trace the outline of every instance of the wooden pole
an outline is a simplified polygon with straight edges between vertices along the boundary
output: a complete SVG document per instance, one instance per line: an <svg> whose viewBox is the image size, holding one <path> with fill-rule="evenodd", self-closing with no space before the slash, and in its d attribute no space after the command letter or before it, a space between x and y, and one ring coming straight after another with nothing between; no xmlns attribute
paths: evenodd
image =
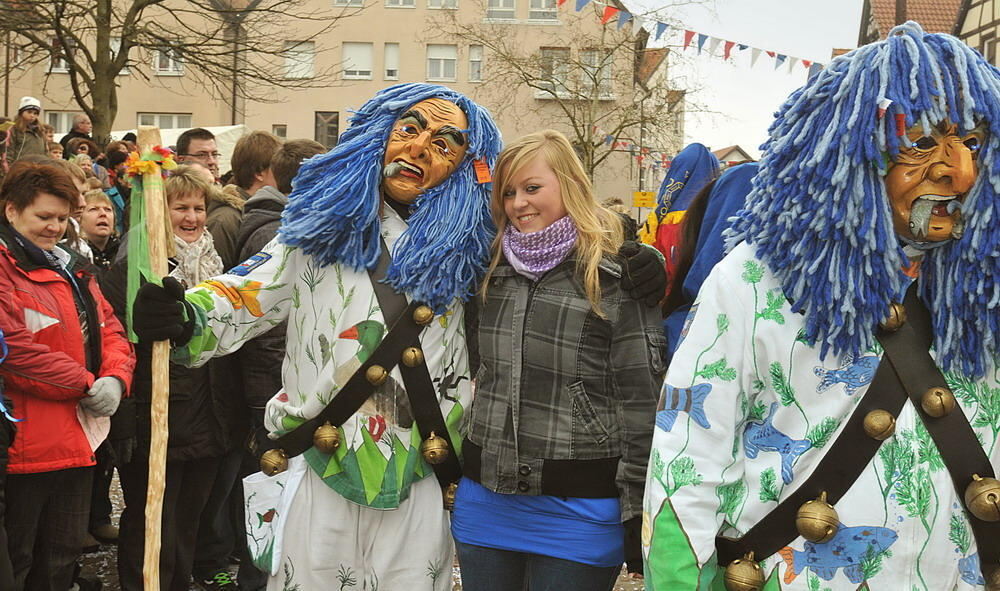
<svg viewBox="0 0 1000 591"><path fill-rule="evenodd" d="M907 20L907 0L895 0L895 24L898 25L904 24Z"/></svg>
<svg viewBox="0 0 1000 591"><path fill-rule="evenodd" d="M161 545L161 526L168 430L169 368L169 341L156 341L152 347L151 375L152 379L151 414L151 433L148 482L145 509L145 523L143 577L145 591L161 591L159 563ZM160 170L159 165L154 172L143 175L143 195L145 205L150 265L155 276L164 278L168 273L168 238L166 228L166 206ZM138 126L137 143L141 154L151 152L153 147L161 145L159 128L152 126Z"/></svg>

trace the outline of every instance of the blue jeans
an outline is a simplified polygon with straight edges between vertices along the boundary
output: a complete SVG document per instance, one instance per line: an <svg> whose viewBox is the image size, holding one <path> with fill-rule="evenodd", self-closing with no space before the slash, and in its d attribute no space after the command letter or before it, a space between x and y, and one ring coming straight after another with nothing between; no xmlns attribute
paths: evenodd
<svg viewBox="0 0 1000 591"><path fill-rule="evenodd" d="M577 591L611 591L620 571L620 567L599 567L572 561L540 555L489 548L456 542L456 548L461 570L462 583L464 591L562 591L570 589Z"/></svg>

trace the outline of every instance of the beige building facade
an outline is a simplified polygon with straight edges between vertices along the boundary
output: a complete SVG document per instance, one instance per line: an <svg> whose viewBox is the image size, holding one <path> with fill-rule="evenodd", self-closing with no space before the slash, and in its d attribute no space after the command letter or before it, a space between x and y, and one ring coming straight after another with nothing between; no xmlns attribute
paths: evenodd
<svg viewBox="0 0 1000 591"><path fill-rule="evenodd" d="M427 82L445 85L467 94L491 110L505 138L510 139L549 126L560 130L576 141L591 141L599 154L618 146L593 169L598 198L620 197L629 202L642 174L645 190L655 190L664 174L656 154L677 152L683 142L683 93L671 92L674 101L668 114L661 103L667 95L667 52L645 49L647 34L629 25L619 30L615 23L600 25L600 5L591 5L576 13L571 2L557 8L556 0L311 0L316 8L341 11L346 16L308 42L311 31L274 29L270 33L281 48L285 77L294 81L334 70L335 76L321 88L287 90L280 87L266 89L267 101L238 101L235 110L228 96L217 96L188 65L164 51L133 51L128 71L118 76L118 112L112 129L133 129L138 124L174 128L241 124L286 138L312 138L330 147L349 124L350 113L381 89L402 82ZM43 119L63 134L76 113L65 65L57 60L28 67L18 66L15 41L5 79L6 114L14 114L21 95L37 96L43 102ZM635 113L660 113L664 116L638 124ZM598 91L588 93L578 78L590 76ZM538 71L537 80L526 81L524 73Z"/></svg>

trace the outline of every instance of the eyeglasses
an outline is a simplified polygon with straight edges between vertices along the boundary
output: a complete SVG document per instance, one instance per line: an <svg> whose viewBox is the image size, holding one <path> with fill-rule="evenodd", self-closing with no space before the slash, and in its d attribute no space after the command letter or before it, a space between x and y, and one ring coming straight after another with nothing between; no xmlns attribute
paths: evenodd
<svg viewBox="0 0 1000 591"><path fill-rule="evenodd" d="M207 160L217 160L221 158L221 153L217 152L201 152L190 154L180 154L181 156L185 156L195 158L195 159L204 161Z"/></svg>

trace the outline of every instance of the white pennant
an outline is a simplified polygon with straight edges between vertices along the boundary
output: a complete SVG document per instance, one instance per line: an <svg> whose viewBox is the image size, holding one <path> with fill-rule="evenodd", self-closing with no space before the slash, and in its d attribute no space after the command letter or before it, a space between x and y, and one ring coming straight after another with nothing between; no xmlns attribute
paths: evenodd
<svg viewBox="0 0 1000 591"><path fill-rule="evenodd" d="M645 24L646 19L637 15L633 15L632 23L633 29L633 34L638 34Z"/></svg>
<svg viewBox="0 0 1000 591"><path fill-rule="evenodd" d="M799 58L795 57L789 57L788 61L789 65L788 70L789 73L792 73L795 65L799 62Z"/></svg>
<svg viewBox="0 0 1000 591"><path fill-rule="evenodd" d="M751 67L753 67L758 59L762 51L758 48L752 48L751 57Z"/></svg>
<svg viewBox="0 0 1000 591"><path fill-rule="evenodd" d="M714 37L710 37L709 45L708 49L708 53L710 56L714 56L718 47L722 40Z"/></svg>

